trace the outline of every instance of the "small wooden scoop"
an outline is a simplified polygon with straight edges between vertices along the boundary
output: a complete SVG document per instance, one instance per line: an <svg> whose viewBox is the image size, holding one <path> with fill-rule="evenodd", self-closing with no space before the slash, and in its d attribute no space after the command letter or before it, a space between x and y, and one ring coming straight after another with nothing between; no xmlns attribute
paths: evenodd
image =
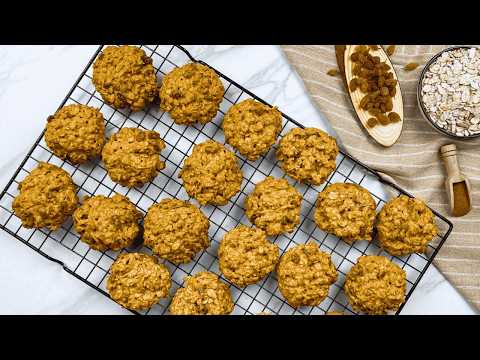
<svg viewBox="0 0 480 360"><path fill-rule="evenodd" d="M440 155L444 162L447 174L445 184L449 201L451 212L453 216L458 217L466 215L471 210L472 206L471 189L469 180L460 171L456 153L456 145L452 144L445 145L440 148Z"/></svg>

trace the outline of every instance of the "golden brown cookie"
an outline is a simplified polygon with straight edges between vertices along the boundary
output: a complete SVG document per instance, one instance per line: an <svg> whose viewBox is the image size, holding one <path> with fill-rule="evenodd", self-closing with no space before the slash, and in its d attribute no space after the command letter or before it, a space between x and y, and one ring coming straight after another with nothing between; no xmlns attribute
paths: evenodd
<svg viewBox="0 0 480 360"><path fill-rule="evenodd" d="M89 197L85 197L82 205L74 211L73 217L75 230L81 235L80 239L94 249L99 251L112 250L116 251L129 246L134 242L138 235L140 230L139 221L142 216L135 206L127 197L117 194L112 197L107 197L100 195Z"/></svg>
<svg viewBox="0 0 480 360"><path fill-rule="evenodd" d="M218 75L210 68L204 65L197 63L191 63L175 69L164 77L160 91L160 109L169 113L175 123L189 125L199 122L204 124L212 120L217 113L224 94L224 87Z"/></svg>
<svg viewBox="0 0 480 360"><path fill-rule="evenodd" d="M385 257L369 255L359 257L356 264L351 268L346 277L344 288L345 293L352 307L355 311L359 311L374 315L384 314L388 311L396 311L405 300L406 282L406 276L405 271Z"/></svg>
<svg viewBox="0 0 480 360"><path fill-rule="evenodd" d="M209 221L199 209L189 202L175 199L163 199L160 203L152 205L148 210L144 223L144 235L145 245L150 246L155 254L176 264L185 263L190 262L197 253L205 249L210 245L210 241L208 237Z"/></svg>
<svg viewBox="0 0 480 360"><path fill-rule="evenodd" d="M304 183L309 183L315 185L319 185L324 182L336 167L336 158L339 152L335 139L320 129L312 128L294 128L287 133L281 140L276 154L279 161L281 161L281 165L286 174L298 181Z"/></svg>
<svg viewBox="0 0 480 360"><path fill-rule="evenodd" d="M170 313L174 315L228 315L233 311L234 305L229 287L219 279L217 275L207 271L197 273L193 276L186 276L184 283L184 287L178 289L170 305Z"/></svg>
<svg viewBox="0 0 480 360"><path fill-rule="evenodd" d="M84 105L71 104L63 107L57 111L54 115L48 117L45 134L45 140L47 145L55 155L74 164L83 163L90 159L100 155L104 144L104 139L105 127L103 115L98 109Z"/></svg>
<svg viewBox="0 0 480 360"><path fill-rule="evenodd" d="M276 139L280 132L282 127L282 116L276 107L271 107L252 99L248 99L230 107L223 120L222 126L224 131L226 142L238 150L245 157L249 160L254 161L258 159L260 155L265 154L276 141Z"/></svg>
<svg viewBox="0 0 480 360"><path fill-rule="evenodd" d="M318 196L314 218L315 222L319 228L327 232L332 233L349 243L358 240L371 240L375 216L376 203L370 193L365 189L357 184L341 183L336 183L326 187Z"/></svg>
<svg viewBox="0 0 480 360"><path fill-rule="evenodd" d="M144 130L136 128L122 128L110 138L103 148L102 157L107 171L112 181L128 187L140 186L147 182L153 180L160 170L165 169L165 163L161 160L160 153L165 147L165 143L157 132L149 130Z"/></svg>
<svg viewBox="0 0 480 360"><path fill-rule="evenodd" d="M417 252L422 253L426 252L428 244L437 234L438 230L433 213L421 200L402 195L386 203L379 214L376 227L380 244L386 251L395 256L402 256Z"/></svg>
<svg viewBox="0 0 480 360"><path fill-rule="evenodd" d="M266 232L270 236L292 231L300 222L300 214L302 197L299 192L284 179L276 179L270 176L256 184L253 192L246 197L245 204L246 215L253 224Z"/></svg>
<svg viewBox="0 0 480 360"><path fill-rule="evenodd" d="M191 155L185 160L179 176L183 181L183 185L189 196L193 197L202 205L208 204L219 205L225 205L240 189L243 177L242 172L238 165L236 156L222 145L212 139L199 144L195 145Z"/></svg>
<svg viewBox="0 0 480 360"><path fill-rule="evenodd" d="M109 46L105 48L95 61L93 65L93 83L105 102L115 108L120 109L128 106L133 111L137 111L141 110L155 99L158 93L158 88L155 70L152 64L152 59L145 54L144 50L134 46L122 45L124 46Z"/></svg>
<svg viewBox="0 0 480 360"><path fill-rule="evenodd" d="M312 242L308 242L307 244L297 245L285 252L281 258L277 268L278 282L280 291L290 305L295 308L302 306L314 306L318 305L327 297L330 286L337 280L337 272L332 262L329 254L322 252L316 243Z"/></svg>
<svg viewBox="0 0 480 360"><path fill-rule="evenodd" d="M38 166L22 181L18 185L19 194L15 198L12 204L12 208L16 216L22 221L22 225L26 228L38 228L47 227L51 230L57 230L68 217L72 215L77 206L78 200L76 192L76 188L69 174L64 170L54 165L43 162L40 162Z"/></svg>
<svg viewBox="0 0 480 360"><path fill-rule="evenodd" d="M270 243L267 239L266 235L261 229L251 228L244 225L240 225L226 233L218 248L219 267L224 277L239 287L244 287L257 282L273 271L277 262L279 255L279 250L277 245Z"/></svg>
<svg viewBox="0 0 480 360"><path fill-rule="evenodd" d="M158 263L157 258L143 253L124 253L119 255L110 268L110 275L107 281L107 290L113 300L128 309L135 310L147 309L154 305L162 298L166 298L169 294L171 283L170 274L167 267L163 264Z"/></svg>

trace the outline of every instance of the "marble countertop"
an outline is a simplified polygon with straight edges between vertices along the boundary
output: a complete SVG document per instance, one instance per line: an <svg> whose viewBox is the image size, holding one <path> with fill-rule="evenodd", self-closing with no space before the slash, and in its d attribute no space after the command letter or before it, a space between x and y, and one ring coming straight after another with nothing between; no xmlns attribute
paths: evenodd
<svg viewBox="0 0 480 360"><path fill-rule="evenodd" d="M43 128L45 119L54 112L98 46L0 46L0 108L4 111L0 121L0 187L3 188ZM0 314L128 314L125 310L107 298L76 279L64 271L56 264L49 261L6 233L0 230L0 286L2 293L0 300ZM328 123L311 102L302 84L285 59L279 47L275 46L186 46L192 55L207 62L269 102L277 105L281 110L306 126L316 126L334 134ZM474 310L432 265L403 309L402 314L476 314Z"/></svg>

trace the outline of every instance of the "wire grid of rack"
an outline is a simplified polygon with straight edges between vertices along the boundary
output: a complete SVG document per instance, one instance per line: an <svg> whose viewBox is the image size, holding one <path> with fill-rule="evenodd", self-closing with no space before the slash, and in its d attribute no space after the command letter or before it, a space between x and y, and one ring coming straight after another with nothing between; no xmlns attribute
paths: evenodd
<svg viewBox="0 0 480 360"><path fill-rule="evenodd" d="M426 254L414 254L403 257L394 257L383 251L375 241L357 241L350 245L315 226L313 216L318 193L327 185L338 182L356 183L368 189L377 203L377 212L391 198L403 194L410 195L395 185L381 179L377 173L342 151L337 158L337 168L322 186L311 186L297 183L284 174L275 159L276 146L255 162L246 161L239 153L235 151L244 176L241 191L224 206L201 206L202 210L210 221L209 236L212 240L210 247L196 256L192 262L177 266L165 260L172 276L172 286L169 297L140 314L168 314L168 306L175 291L182 286L184 277L206 269L217 274L229 284L235 305L233 314L256 314L264 311L276 314L323 314L329 311L341 311L347 314L354 314L342 289L346 274L360 255L379 255L386 256L405 270L407 275L406 302L452 229L452 224L445 218L434 211L440 234L430 243ZM106 282L110 266L121 251L110 251L100 252L89 248L74 230L71 218L58 230L53 232L46 229L25 229L18 218L12 213L11 204L18 192L17 186L40 161L46 161L59 166L67 171L78 186L79 199L86 195L111 195L116 192L128 196L144 215L150 206L164 198L171 197L196 202L187 195L178 177L181 166L195 144L211 139L224 143L221 123L223 116L230 106L248 98L264 101L226 76L214 69L219 75L225 87L225 94L219 112L213 121L204 125L184 126L175 124L167 113L160 111L156 103L142 111L134 113L128 110L117 110L104 103L92 83L92 63L101 51L101 45L63 102L59 107L72 103L83 104L99 108L105 117L107 137L123 127L135 127L158 131L168 146L161 152L167 166L153 181L137 188L125 188L111 181L102 163L98 160L75 167L53 155L46 145L42 133L25 158L0 196L0 227L47 258L62 265L64 270L108 297ZM331 286L328 296L319 306L294 309L288 305L279 291L274 272L256 284L241 289L228 282L219 271L217 257L217 248L225 233L240 223L251 225L244 213L243 206L244 199L253 189L255 184L268 175L285 178L302 193L301 223L292 233L272 237L271 241L278 245L282 254L293 245L306 243L310 239L316 241L322 250L330 254L339 274L336 284ZM159 80L174 68L195 60L186 49L177 45L139 45L151 57ZM291 129L303 126L284 114L281 137ZM151 250L140 244L122 251L140 251L151 254ZM384 187L390 189L385 196Z"/></svg>

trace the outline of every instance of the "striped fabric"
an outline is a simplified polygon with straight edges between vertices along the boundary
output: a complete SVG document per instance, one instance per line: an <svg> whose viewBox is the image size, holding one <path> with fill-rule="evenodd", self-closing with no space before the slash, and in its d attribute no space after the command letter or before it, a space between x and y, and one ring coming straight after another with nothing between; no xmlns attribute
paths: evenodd
<svg viewBox="0 0 480 360"><path fill-rule="evenodd" d="M345 149L352 155L376 170L388 175L400 186L422 199L445 216L449 216L448 201L444 188L445 172L439 156L439 147L449 143L455 143L458 149L457 154L461 169L470 179L473 192L473 209L468 215L461 218L448 217L455 225L452 233L436 257L435 264L442 272L473 305L480 309L480 139L469 141L454 141L439 134L423 119L417 106L416 89L418 78L423 66L419 66L415 71L407 72L402 69L404 65L410 62L417 62L423 65L435 54L447 46L435 45L398 46L392 60L398 76L404 99L404 125L402 134L396 144L389 148L385 148L375 143L366 133L353 115L353 111L340 76L333 77L326 74L328 70L337 68L334 46L330 45L308 46L289 46L281 46L286 56L304 82L306 88L322 113L326 116L339 137Z"/></svg>

